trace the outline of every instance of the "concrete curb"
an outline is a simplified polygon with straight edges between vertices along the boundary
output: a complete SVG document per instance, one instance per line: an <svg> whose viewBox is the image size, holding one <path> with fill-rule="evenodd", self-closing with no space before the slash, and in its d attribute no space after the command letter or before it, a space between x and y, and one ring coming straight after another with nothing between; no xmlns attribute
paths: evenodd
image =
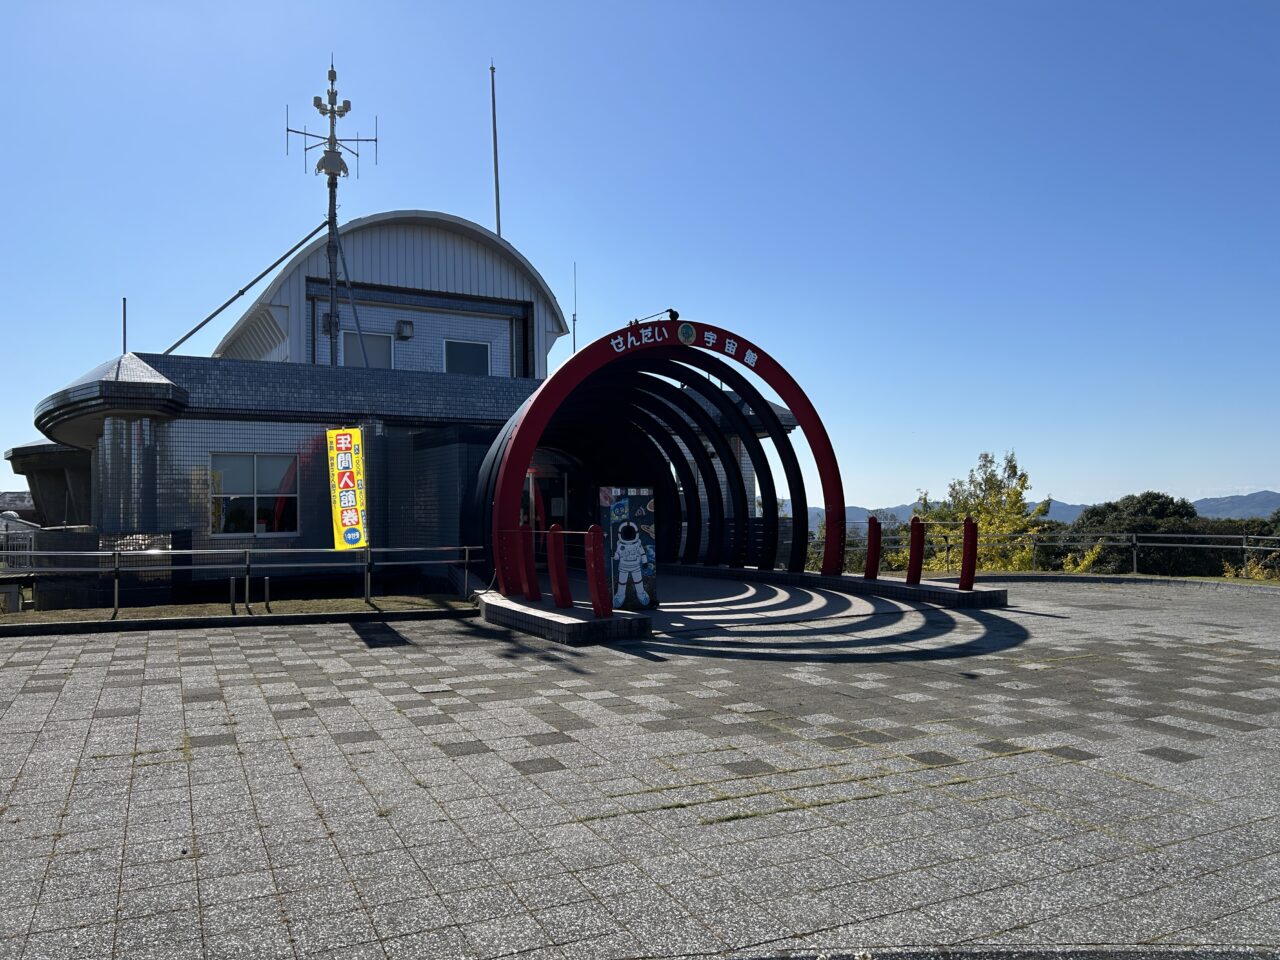
<svg viewBox="0 0 1280 960"><path fill-rule="evenodd" d="M619 610L612 617L597 619L584 613L574 615L565 611L546 608L547 600L538 605L525 601L511 600L494 590L479 594L480 609L485 622L527 633L555 642L570 646L586 646L623 640L648 638L651 634L651 618L645 614Z"/></svg>
<svg viewBox="0 0 1280 960"><path fill-rule="evenodd" d="M236 616L155 618L111 621L76 621L0 624L0 638L32 636L95 634L200 628L209 629L235 627L280 626L328 623L354 623L473 618L479 616L479 609L464 610L390 611L363 611L324 613L244 615Z"/></svg>

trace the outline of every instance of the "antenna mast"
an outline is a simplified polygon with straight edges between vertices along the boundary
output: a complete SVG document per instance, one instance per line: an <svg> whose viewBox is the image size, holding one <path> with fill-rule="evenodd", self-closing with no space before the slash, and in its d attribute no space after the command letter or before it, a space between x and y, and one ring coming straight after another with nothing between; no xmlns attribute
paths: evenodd
<svg viewBox="0 0 1280 960"><path fill-rule="evenodd" d="M289 127L287 122L286 147L289 133L304 137L304 153L323 147L323 151L314 172L326 175L328 187L328 241L327 246L329 299L328 328L330 340L330 366L336 366L338 357L338 289L337 266L339 251L337 215L337 178L348 176L348 167L342 156L343 150L359 159L358 146L348 146L363 143L374 143L376 165L378 138L338 138L335 123L350 112L352 103L348 100L339 101L335 84L338 76L331 60L328 76L327 102L319 95L314 97L313 104L319 113L329 121L328 137Z"/></svg>
<svg viewBox="0 0 1280 960"><path fill-rule="evenodd" d="M499 187L498 146L496 111L496 69L491 59L491 108L492 130L494 177L495 203L496 234L501 238L500 195Z"/></svg>

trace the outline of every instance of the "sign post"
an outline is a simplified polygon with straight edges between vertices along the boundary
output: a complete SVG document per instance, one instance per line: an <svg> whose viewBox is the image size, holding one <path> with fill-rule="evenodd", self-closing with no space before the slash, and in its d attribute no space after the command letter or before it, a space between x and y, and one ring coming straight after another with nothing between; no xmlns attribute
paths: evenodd
<svg viewBox="0 0 1280 960"><path fill-rule="evenodd" d="M331 507L335 550L347 550L368 547L366 490L364 473L362 432L360 428L343 428L326 431L331 499Z"/></svg>

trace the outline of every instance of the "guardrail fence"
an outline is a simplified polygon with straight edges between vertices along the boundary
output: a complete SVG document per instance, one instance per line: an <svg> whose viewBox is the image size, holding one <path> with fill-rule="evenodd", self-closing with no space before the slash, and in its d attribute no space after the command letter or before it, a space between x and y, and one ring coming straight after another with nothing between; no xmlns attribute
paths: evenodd
<svg viewBox="0 0 1280 960"><path fill-rule="evenodd" d="M1107 572L1162 575L1178 574L1169 570L1170 558L1182 551L1198 551L1215 560L1212 569L1201 563L1203 569L1189 575L1221 575L1223 561L1242 568L1254 561L1261 563L1280 554L1280 536L1229 534L1195 534L1105 531L1072 533L1062 531L1044 534L1003 534L978 531L978 570L998 571L1023 570L1051 572L1064 570L1064 562L1069 555L1078 564L1089 551L1098 550L1106 562ZM849 521L850 536L846 546L846 572L863 572L868 549L880 557L877 569L907 569L911 523L891 524L873 521ZM923 528L925 564L929 569L951 571L960 570L963 522L924 521L919 525Z"/></svg>
<svg viewBox="0 0 1280 960"><path fill-rule="evenodd" d="M188 601L195 592L209 598L220 579L228 584L224 595L233 614L240 605L248 612L255 592L269 610L272 575L293 585L332 586L338 596L345 581L355 587L348 596L362 595L366 603L372 600L375 578L390 581L401 573L448 582L465 597L469 592L472 568L485 554L484 547L472 546L368 548L342 551L316 548L280 548L56 550L32 550L30 540L23 546L0 539L0 581L12 592L19 587L31 587L38 608L109 606L117 615L122 604L122 588L144 604Z"/></svg>

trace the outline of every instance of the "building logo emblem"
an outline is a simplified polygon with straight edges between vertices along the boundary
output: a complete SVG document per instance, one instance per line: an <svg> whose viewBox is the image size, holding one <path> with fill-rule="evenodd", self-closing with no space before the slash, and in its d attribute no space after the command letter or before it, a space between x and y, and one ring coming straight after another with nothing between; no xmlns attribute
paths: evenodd
<svg viewBox="0 0 1280 960"><path fill-rule="evenodd" d="M692 345L696 338L696 331L692 324L686 322L679 325L677 333L678 338L683 345Z"/></svg>

